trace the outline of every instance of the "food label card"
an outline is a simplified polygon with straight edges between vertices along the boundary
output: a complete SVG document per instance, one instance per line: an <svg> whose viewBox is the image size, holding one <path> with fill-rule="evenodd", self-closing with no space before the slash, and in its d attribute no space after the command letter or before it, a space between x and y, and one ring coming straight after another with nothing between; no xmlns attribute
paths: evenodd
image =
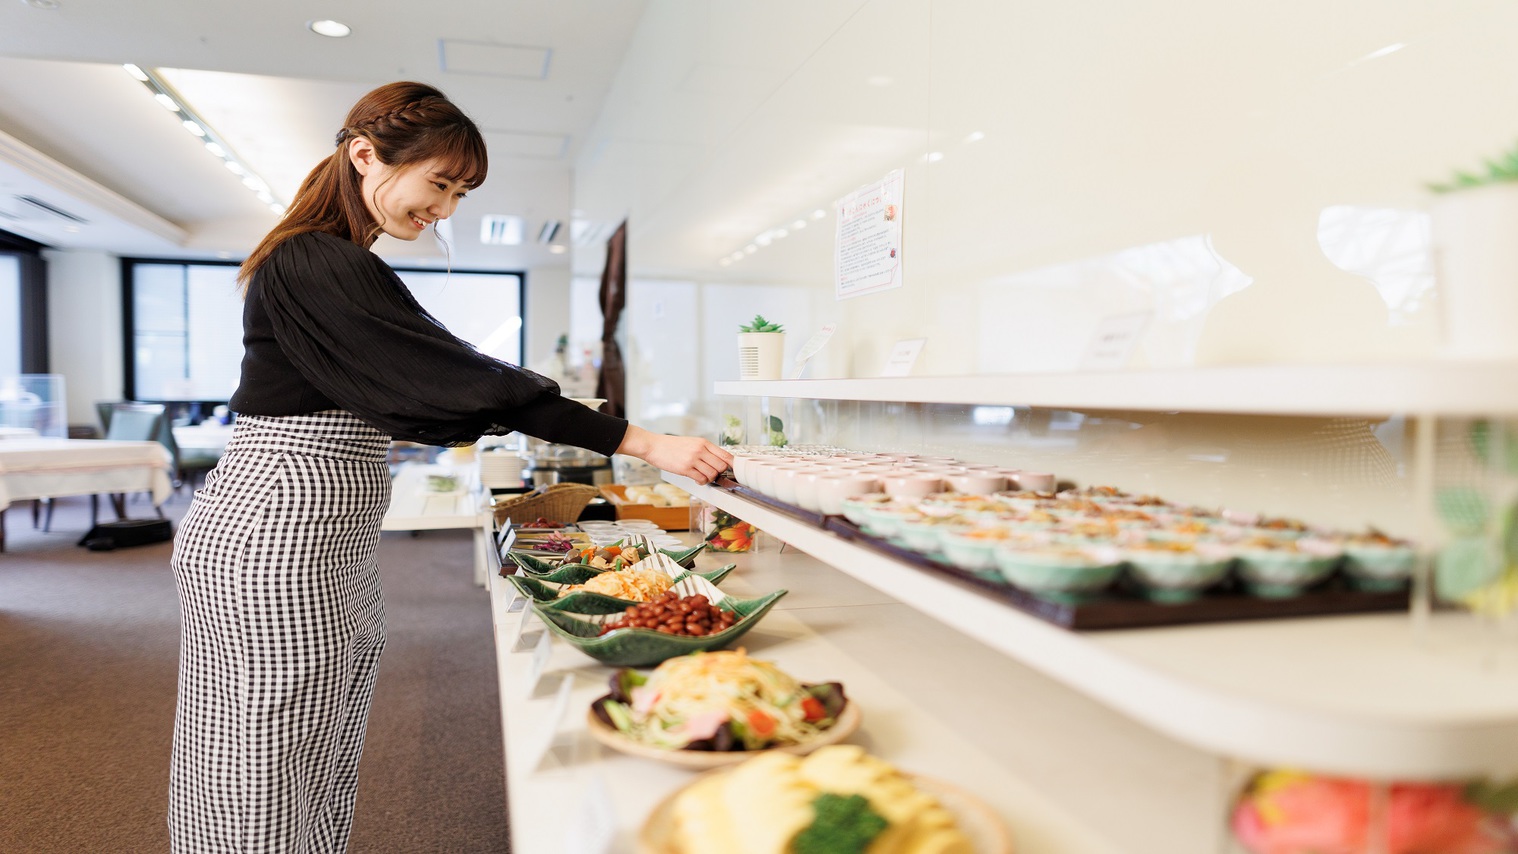
<svg viewBox="0 0 1518 854"><path fill-rule="evenodd" d="M545 670L552 651L552 634L545 629L539 633L537 642L533 649L529 670L526 691L527 695L531 696L536 692L537 686Z"/></svg>
<svg viewBox="0 0 1518 854"><path fill-rule="evenodd" d="M1088 343L1079 365L1080 369L1086 371L1117 370L1124 368L1150 319L1150 312L1141 312L1130 314L1109 316L1100 322Z"/></svg>
<svg viewBox="0 0 1518 854"><path fill-rule="evenodd" d="M904 377L909 375L926 342L925 338L899 340L888 357L885 365L881 373L881 377Z"/></svg>
<svg viewBox="0 0 1518 854"><path fill-rule="evenodd" d="M791 379L799 379L804 372L807 362L819 352L821 351L837 328L837 324L830 323L823 326L802 348L795 358L795 366Z"/></svg>
<svg viewBox="0 0 1518 854"><path fill-rule="evenodd" d="M557 758L555 748L559 740L559 725L567 713L570 705L570 699L575 683L573 673L565 673L559 683L549 715L544 724L544 730L539 739L538 746L534 752L534 760L530 766L535 769L542 768L550 758Z"/></svg>
<svg viewBox="0 0 1518 854"><path fill-rule="evenodd" d="M569 822L566 850L569 854L608 854L612 849L612 843L615 836L615 814L610 792L602 776L598 774L585 788L583 798L575 820Z"/></svg>
<svg viewBox="0 0 1518 854"><path fill-rule="evenodd" d="M539 619L532 610L524 610L521 618L518 622L516 631L509 648L511 652L519 652L526 651L535 640L527 630L530 624ZM546 627L541 627L537 630L546 636L547 632Z"/></svg>

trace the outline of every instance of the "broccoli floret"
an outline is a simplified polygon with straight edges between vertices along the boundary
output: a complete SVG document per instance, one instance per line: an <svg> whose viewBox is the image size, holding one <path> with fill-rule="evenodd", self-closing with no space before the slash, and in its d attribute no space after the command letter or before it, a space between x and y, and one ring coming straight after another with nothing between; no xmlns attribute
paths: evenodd
<svg viewBox="0 0 1518 854"><path fill-rule="evenodd" d="M844 796L823 792L812 801L814 816L813 822L797 835L792 844L792 854L862 854L876 837L887 828L888 822L873 810L866 798L857 794Z"/></svg>

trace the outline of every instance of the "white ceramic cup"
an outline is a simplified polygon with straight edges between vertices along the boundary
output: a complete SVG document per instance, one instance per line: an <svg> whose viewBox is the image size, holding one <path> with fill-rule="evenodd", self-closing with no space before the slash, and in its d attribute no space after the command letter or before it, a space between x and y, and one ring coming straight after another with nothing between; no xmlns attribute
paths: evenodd
<svg viewBox="0 0 1518 854"><path fill-rule="evenodd" d="M1007 479L998 472L990 471L966 471L959 473L946 475L946 481L953 490L960 493L974 495L988 495L1007 488Z"/></svg>
<svg viewBox="0 0 1518 854"><path fill-rule="evenodd" d="M881 491L880 479L871 475L850 473L840 474L834 473L817 478L815 484L818 512L829 515L838 515L842 513L842 500L851 497Z"/></svg>
<svg viewBox="0 0 1518 854"><path fill-rule="evenodd" d="M1014 483L1019 490L1049 493L1054 491L1056 484L1056 477L1053 473L1021 471L1016 475Z"/></svg>
<svg viewBox="0 0 1518 854"><path fill-rule="evenodd" d="M934 493L944 491L944 481L937 475L918 472L887 475L880 479L885 492L893 497L914 498L921 498Z"/></svg>

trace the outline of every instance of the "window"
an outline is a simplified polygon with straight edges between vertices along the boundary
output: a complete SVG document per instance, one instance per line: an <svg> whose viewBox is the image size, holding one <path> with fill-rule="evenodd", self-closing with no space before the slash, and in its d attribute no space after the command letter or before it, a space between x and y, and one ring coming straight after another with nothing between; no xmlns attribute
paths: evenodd
<svg viewBox="0 0 1518 854"><path fill-rule="evenodd" d="M14 255L0 254L0 378L21 374L22 346L20 260Z"/></svg>
<svg viewBox="0 0 1518 854"><path fill-rule="evenodd" d="M242 298L236 284L237 263L188 262L126 258L123 273L126 313L126 395L134 400L224 403L236 389L242 355ZM396 270L422 306L452 332L494 358L519 365L522 351L522 275L517 273Z"/></svg>
<svg viewBox="0 0 1518 854"><path fill-rule="evenodd" d="M48 371L46 307L46 264L40 252L44 245L0 229L0 378L26 374L44 374Z"/></svg>

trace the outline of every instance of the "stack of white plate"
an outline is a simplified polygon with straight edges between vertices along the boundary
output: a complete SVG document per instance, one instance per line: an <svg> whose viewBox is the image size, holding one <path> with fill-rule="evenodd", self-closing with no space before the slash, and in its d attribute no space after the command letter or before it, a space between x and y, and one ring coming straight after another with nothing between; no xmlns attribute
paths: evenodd
<svg viewBox="0 0 1518 854"><path fill-rule="evenodd" d="M502 450L478 453L479 475L480 483L483 488L512 488L521 486L527 461L515 453Z"/></svg>

